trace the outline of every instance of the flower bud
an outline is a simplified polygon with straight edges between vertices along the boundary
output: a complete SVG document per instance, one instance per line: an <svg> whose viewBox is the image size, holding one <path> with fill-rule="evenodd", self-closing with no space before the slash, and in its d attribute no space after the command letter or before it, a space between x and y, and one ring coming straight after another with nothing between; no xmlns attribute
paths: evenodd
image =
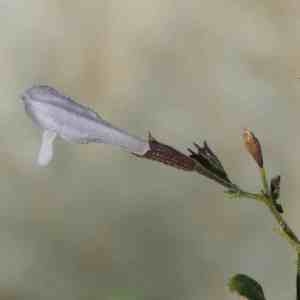
<svg viewBox="0 0 300 300"><path fill-rule="evenodd" d="M261 146L258 139L256 137L249 129L244 129L243 137L245 145L247 150L256 162L260 168L263 168L263 157L262 153Z"/></svg>

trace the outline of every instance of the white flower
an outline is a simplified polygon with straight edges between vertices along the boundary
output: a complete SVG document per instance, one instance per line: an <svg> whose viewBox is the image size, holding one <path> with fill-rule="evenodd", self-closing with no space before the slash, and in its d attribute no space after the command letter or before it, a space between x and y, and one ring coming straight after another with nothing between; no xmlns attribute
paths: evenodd
<svg viewBox="0 0 300 300"><path fill-rule="evenodd" d="M53 88L46 86L35 86L25 91L21 97L24 103L26 112L32 119L43 131L42 141L38 158L38 164L44 166L50 162L53 156L53 143L56 137L58 136L67 141L77 143L91 143L91 142L108 144L120 146L130 152L142 156L149 150L149 143L139 138L130 135L125 131L115 127L100 117L97 113L86 107L77 103L73 100L63 95Z"/></svg>

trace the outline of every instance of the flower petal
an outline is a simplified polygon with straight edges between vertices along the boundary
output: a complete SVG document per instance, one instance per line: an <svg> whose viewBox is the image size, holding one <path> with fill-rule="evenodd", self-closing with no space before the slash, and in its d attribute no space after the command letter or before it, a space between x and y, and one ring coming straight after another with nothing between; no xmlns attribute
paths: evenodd
<svg viewBox="0 0 300 300"><path fill-rule="evenodd" d="M40 166L46 166L49 164L53 157L53 143L57 135L56 133L52 131L47 130L43 132L42 141L40 149L38 156L38 160L37 161Z"/></svg>

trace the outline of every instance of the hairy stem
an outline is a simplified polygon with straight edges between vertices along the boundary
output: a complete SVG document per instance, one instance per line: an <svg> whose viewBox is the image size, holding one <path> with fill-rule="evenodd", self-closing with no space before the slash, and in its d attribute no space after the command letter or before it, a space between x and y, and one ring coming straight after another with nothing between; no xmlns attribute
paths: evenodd
<svg viewBox="0 0 300 300"><path fill-rule="evenodd" d="M300 242L298 238L282 216L278 211L273 202L271 198L267 197L265 197L265 203L276 220L279 225L282 235L282 236L286 238L286 239L296 251L299 255L300 253Z"/></svg>
<svg viewBox="0 0 300 300"><path fill-rule="evenodd" d="M237 188L236 194L240 197L248 198L253 199L260 202L265 204L268 208L269 210L276 220L279 226L281 236L283 236L295 250L300 256L300 241L297 236L287 223L280 213L278 211L271 197L265 194L259 194L247 192Z"/></svg>
<svg viewBox="0 0 300 300"><path fill-rule="evenodd" d="M261 193L253 193L244 191L235 185L233 190L229 193L237 197L242 197L256 200L257 201L266 205L269 210L277 222L279 226L279 233L282 237L286 239L287 241L297 253L297 267L296 284L297 300L300 300L300 240L282 216L281 212L276 205L276 203L270 194L269 191L266 174L263 168L260 169L261 177L264 189Z"/></svg>
<svg viewBox="0 0 300 300"><path fill-rule="evenodd" d="M266 173L265 168L260 168L260 173L263 186L264 190L264 193L267 194L268 194L268 182Z"/></svg>

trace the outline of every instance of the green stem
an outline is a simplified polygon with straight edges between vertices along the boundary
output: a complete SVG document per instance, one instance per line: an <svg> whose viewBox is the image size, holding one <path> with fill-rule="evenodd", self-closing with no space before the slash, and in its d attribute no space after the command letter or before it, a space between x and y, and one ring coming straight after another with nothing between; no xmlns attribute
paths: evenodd
<svg viewBox="0 0 300 300"><path fill-rule="evenodd" d="M264 204L264 195L252 193L244 191L238 188L238 193L237 191L238 196L242 197L256 200L260 202L263 202Z"/></svg>
<svg viewBox="0 0 300 300"><path fill-rule="evenodd" d="M287 240L289 244L293 247L297 254L297 273L296 278L297 300L300 300L300 241L297 236L289 226L276 207L274 202L270 195L267 193L268 187L266 179L266 175L263 168L261 170L261 174L264 185L264 191L260 194L250 193L242 190L237 186L235 186L235 191L237 196L242 197L253 199L260 202L265 204L277 222L279 226L279 232L281 236Z"/></svg>
<svg viewBox="0 0 300 300"><path fill-rule="evenodd" d="M264 192L266 194L268 194L269 189L268 188L268 182L265 169L264 168L260 168L260 173L263 186Z"/></svg>
<svg viewBox="0 0 300 300"><path fill-rule="evenodd" d="M260 194L250 193L242 190L237 187L237 196L253 199L260 202L265 204L269 209L269 210L276 220L279 225L281 237L282 235L296 251L300 256L300 241L296 235L279 212L278 211L273 202L272 198L265 194Z"/></svg>
<svg viewBox="0 0 300 300"><path fill-rule="evenodd" d="M274 204L272 199L268 197L265 197L265 203L276 220L279 225L282 236L286 238L286 239L290 244L296 251L296 252L300 254L300 242L298 238L291 228L289 226L285 220L282 216L278 211Z"/></svg>

